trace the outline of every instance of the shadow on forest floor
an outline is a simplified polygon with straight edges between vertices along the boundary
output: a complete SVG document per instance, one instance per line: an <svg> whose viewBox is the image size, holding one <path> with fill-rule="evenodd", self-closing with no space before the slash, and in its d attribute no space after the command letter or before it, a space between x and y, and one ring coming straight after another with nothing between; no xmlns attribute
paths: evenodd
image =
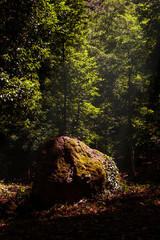
<svg viewBox="0 0 160 240"><path fill-rule="evenodd" d="M116 194L109 198L104 197L101 199L96 198L91 200L83 199L80 201L71 205L67 204L62 205L57 205L48 210L41 211L29 210L29 206L20 210L17 212L16 204L12 198L9 200L13 203L6 209L6 215L0 221L0 240L58 240L74 240L72 239L81 240L87 239L94 240L105 240L109 239L116 240L156 240L160 239L160 184L153 185L153 184L142 185L138 184L126 186L122 193ZM0 211L2 211L2 205L0 205ZM1 203L6 204L1 199Z"/></svg>

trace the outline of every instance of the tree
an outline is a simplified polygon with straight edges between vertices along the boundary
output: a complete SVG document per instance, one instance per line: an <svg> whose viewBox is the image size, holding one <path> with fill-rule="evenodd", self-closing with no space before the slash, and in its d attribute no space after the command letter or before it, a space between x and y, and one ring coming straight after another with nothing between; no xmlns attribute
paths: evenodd
<svg viewBox="0 0 160 240"><path fill-rule="evenodd" d="M47 108L47 117L45 121L50 123L50 127L53 131L49 131L51 135L73 135L89 142L89 140L95 133L91 133L90 126L87 122L91 115L98 110L92 104L93 96L97 94L97 89L95 86L95 81L101 81L96 70L96 64L93 58L89 57L86 43L84 37L84 27L87 23L84 10L84 1L66 1L64 4L64 11L60 11L57 15L58 22L58 26L53 39L51 42L51 57L44 64L40 70L39 74L40 78L41 86L43 86L43 106L44 112ZM45 69L50 73L46 75Z"/></svg>
<svg viewBox="0 0 160 240"><path fill-rule="evenodd" d="M138 5L138 9L139 17L142 26L146 35L147 40L146 44L148 52L147 57L147 66L149 74L148 75L148 92L149 96L148 107L150 110L145 119L146 123L145 133L146 133L145 140L146 138L146 144L148 144L148 155L159 159L159 154L160 150L159 147L160 131L158 121L160 114L159 110L160 94L160 87L159 83L160 71L159 72L160 66L160 49L159 45L160 41L160 36L159 32L160 26L159 16L160 12L160 8L159 1L151 1L150 0L143 2L142 0Z"/></svg>
<svg viewBox="0 0 160 240"><path fill-rule="evenodd" d="M3 127L6 122L8 122L10 126L15 124L20 125L27 124L29 121L29 117L32 112L36 110L41 94L39 87L39 84L37 71L43 58L49 53L47 35L47 31L54 31L56 22L56 14L52 4L47 1L39 1L38 4L34 1L29 1L25 2L21 0L17 1L11 0L13 1L1 1L1 34L0 32L1 40L0 39L1 49L0 58L1 64L1 93L0 97L2 114L1 119ZM42 35L45 34L45 37Z"/></svg>
<svg viewBox="0 0 160 240"><path fill-rule="evenodd" d="M20 151L25 152L30 150L34 141L37 137L38 134L36 128L39 122L38 118L40 117L41 106L40 101L42 97L40 87L38 73L42 60L49 55L49 44L51 35L55 30L57 19L55 7L50 1L30 1L15 0L7 1L2 0L0 3L1 18L0 16L0 93L0 111L1 109L0 123L1 155L3 160L10 155L10 159L4 161L7 163L12 162L13 154L9 151ZM57 5L60 4L60 1L56 1Z"/></svg>
<svg viewBox="0 0 160 240"><path fill-rule="evenodd" d="M92 33L88 34L91 46L91 54L95 54L99 63L99 67L102 77L105 79L102 85L100 94L104 97L105 102L102 104L108 108L108 113L111 112L110 117L110 127L108 127L110 133L108 133L113 140L113 137L120 138L118 144L122 141L128 146L128 152L131 165L131 169L134 175L135 174L134 147L134 139L136 136L134 132L134 119L136 115L138 117L136 109L141 107L137 105L137 101L142 94L142 90L145 85L144 68L145 59L146 55L145 46L146 41L144 37L143 30L138 20L136 12L136 5L127 1L104 1L101 7L101 9L94 13L94 24L90 23L93 29ZM127 131L127 134L121 134L119 135L113 132L119 132L122 127L124 131ZM105 139L106 137L106 131L105 133ZM118 141L114 138L114 140ZM115 147L117 147L116 143Z"/></svg>
<svg viewBox="0 0 160 240"><path fill-rule="evenodd" d="M65 109L66 115L65 134L70 136L74 136L84 140L88 143L93 141L94 137L92 135L93 129L92 125L94 120L97 116L99 112L98 108L94 107L93 102L94 96L98 95L96 85L97 81L101 81L98 75L96 63L94 62L94 58L90 58L87 50L85 46L79 46L79 49L70 46L69 51L65 58L65 77L67 81L66 88L64 92L64 81L63 77L64 65L58 65L56 71L50 68L51 72L49 77L44 80L45 85L43 90L44 96L43 95L44 102L43 107L46 111L47 108L47 118L44 122L50 123L50 127L52 130L51 135L61 135L64 130L64 98L65 100Z"/></svg>

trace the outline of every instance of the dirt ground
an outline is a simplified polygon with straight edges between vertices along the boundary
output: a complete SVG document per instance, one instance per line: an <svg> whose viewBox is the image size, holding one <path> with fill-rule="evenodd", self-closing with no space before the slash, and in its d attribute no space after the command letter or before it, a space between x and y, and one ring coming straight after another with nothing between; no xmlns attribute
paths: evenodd
<svg viewBox="0 0 160 240"><path fill-rule="evenodd" d="M83 240L87 239L92 240L105 240L109 239L114 240L156 240L160 239L160 187L159 176L152 172L153 179L145 177L145 174L139 173L135 179L128 179L127 175L124 174L124 180L126 177L126 184L124 184L121 192L111 194L107 196L95 197L91 199L83 199L71 205L67 203L63 204L56 204L53 208L46 210L35 210L27 199L27 193L31 187L14 184L6 184L1 181L0 188L0 240L74 240L72 239Z"/></svg>

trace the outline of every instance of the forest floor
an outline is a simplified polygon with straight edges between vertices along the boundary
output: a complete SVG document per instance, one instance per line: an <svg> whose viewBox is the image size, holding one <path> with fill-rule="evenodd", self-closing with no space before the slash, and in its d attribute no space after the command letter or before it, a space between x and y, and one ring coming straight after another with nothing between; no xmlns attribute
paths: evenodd
<svg viewBox="0 0 160 240"><path fill-rule="evenodd" d="M123 174L123 178L126 181L121 192L108 196L96 197L89 200L85 198L74 204L59 204L48 210L34 210L29 203L25 202L24 197L27 199L28 190L32 187L15 184L5 184L2 180L0 183L0 240L74 240L86 240L84 239L96 240L156 240L160 239L160 183L158 174L151 172L152 177L147 174L139 173L135 179L128 179L127 174Z"/></svg>

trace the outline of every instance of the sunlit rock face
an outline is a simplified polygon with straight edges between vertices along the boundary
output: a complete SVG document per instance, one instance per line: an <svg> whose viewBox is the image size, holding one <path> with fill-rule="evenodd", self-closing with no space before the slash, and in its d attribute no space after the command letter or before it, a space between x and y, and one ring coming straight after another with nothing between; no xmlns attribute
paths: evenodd
<svg viewBox="0 0 160 240"><path fill-rule="evenodd" d="M41 153L41 157L38 168L37 175L34 182L33 187L33 198L36 203L45 207L49 207L58 202L73 202L79 200L84 197L89 197L97 193L103 193L107 189L113 189L118 187L119 183L118 177L119 175L118 170L113 160L109 157L96 150L90 148L85 144L81 141L74 138L70 138L65 136L62 136L57 138L48 140L42 147Z"/></svg>

